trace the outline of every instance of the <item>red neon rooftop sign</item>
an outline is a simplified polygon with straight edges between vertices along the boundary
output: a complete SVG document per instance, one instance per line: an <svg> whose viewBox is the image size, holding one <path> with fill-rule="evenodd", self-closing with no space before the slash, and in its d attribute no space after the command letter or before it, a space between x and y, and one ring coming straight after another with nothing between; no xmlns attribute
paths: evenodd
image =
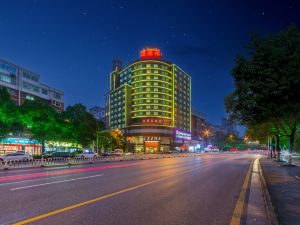
<svg viewBox="0 0 300 225"><path fill-rule="evenodd" d="M162 56L160 49L156 48L145 48L140 51L140 58L143 59L160 59Z"/></svg>

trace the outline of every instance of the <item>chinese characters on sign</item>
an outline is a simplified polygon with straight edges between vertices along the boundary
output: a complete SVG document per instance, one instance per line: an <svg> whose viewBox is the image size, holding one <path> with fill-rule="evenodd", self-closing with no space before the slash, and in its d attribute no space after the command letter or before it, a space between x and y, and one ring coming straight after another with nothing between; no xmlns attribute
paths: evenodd
<svg viewBox="0 0 300 225"><path fill-rule="evenodd" d="M141 119L141 122L147 124L161 124L165 125L170 124L170 120L168 119L157 118L153 118L149 117L150 118L145 118Z"/></svg>
<svg viewBox="0 0 300 225"><path fill-rule="evenodd" d="M152 136L154 137L144 137L144 141L159 141L162 139L160 137L156 137Z"/></svg>
<svg viewBox="0 0 300 225"><path fill-rule="evenodd" d="M148 48L141 50L140 55L141 59L160 59L162 56L160 49L154 48Z"/></svg>
<svg viewBox="0 0 300 225"><path fill-rule="evenodd" d="M191 140L191 132L184 130L180 130L182 129L175 128L174 131L174 138L178 140Z"/></svg>

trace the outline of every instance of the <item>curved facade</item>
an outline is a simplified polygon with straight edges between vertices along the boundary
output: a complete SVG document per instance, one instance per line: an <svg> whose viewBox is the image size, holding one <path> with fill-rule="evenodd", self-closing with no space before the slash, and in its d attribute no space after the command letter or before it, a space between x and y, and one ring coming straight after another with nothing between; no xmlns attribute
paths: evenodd
<svg viewBox="0 0 300 225"><path fill-rule="evenodd" d="M144 61L140 61L135 64L132 71L132 102L131 121L131 125L134 126L143 125L145 119L154 118L152 124L158 125L162 125L159 119L164 119L163 125L173 126L173 101L174 97L173 92L173 84L174 78L172 72L172 67L166 63L160 61L150 60L146 60Z"/></svg>
<svg viewBox="0 0 300 225"><path fill-rule="evenodd" d="M191 130L191 120L190 116L191 100L190 90L191 78L177 66L162 59L160 55L150 55L148 51L154 50L152 49L142 50L140 59L123 69L119 61L114 61L113 70L110 77L111 86L109 103L109 123L111 129L124 129L127 136L135 142L135 150L148 152L165 151L172 149L176 144L176 140L174 140L174 128L179 128L188 132ZM147 148L147 144L154 147L154 150ZM154 51L160 51L155 48ZM143 51L145 55L142 55Z"/></svg>

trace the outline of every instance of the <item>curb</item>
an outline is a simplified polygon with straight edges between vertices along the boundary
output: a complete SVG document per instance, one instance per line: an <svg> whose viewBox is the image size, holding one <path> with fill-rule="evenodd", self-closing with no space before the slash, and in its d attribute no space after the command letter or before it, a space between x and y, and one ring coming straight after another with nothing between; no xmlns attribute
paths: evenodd
<svg viewBox="0 0 300 225"><path fill-rule="evenodd" d="M279 224L271 199L268 189L266 181L263 174L260 162L260 160L259 158L258 165L259 171L263 195L266 212L267 215L266 216L268 221L268 225L279 225Z"/></svg>

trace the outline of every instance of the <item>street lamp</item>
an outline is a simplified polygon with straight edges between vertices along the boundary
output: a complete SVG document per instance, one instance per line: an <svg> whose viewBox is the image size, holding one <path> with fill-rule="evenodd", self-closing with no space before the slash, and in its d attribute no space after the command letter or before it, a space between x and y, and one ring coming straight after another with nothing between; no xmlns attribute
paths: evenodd
<svg viewBox="0 0 300 225"><path fill-rule="evenodd" d="M208 138L211 136L211 132L209 128L205 129L205 131L204 129L203 134L205 138L205 143L207 147L208 144Z"/></svg>

